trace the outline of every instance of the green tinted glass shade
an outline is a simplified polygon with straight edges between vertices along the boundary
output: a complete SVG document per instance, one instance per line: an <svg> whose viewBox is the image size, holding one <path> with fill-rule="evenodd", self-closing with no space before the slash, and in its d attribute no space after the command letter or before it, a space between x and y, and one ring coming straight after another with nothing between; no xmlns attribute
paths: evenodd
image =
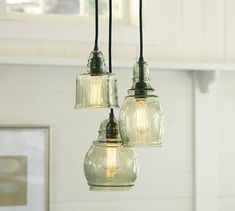
<svg viewBox="0 0 235 211"><path fill-rule="evenodd" d="M155 146L161 146L162 142L163 134L163 114L159 99L154 90L151 86L149 82L149 71L148 67L146 63L144 63L144 74L145 90L137 90L136 85L139 81L139 62L134 67L134 71L133 84L132 88L128 91L128 95L125 99L124 103L120 110L120 130L121 136L126 146L134 147Z"/></svg>
<svg viewBox="0 0 235 211"><path fill-rule="evenodd" d="M90 185L90 190L97 190L112 191L127 190L134 186L134 183L137 177L138 168L137 155L132 149L123 147L122 144L112 143L94 143L91 147L86 155L84 163L84 171L89 187Z"/></svg>
<svg viewBox="0 0 235 211"><path fill-rule="evenodd" d="M99 108L114 107L118 107L118 100L117 89L116 78L114 74L109 74L96 76L92 76L89 74L83 74L77 76L77 80L76 101L76 107L74 108Z"/></svg>
<svg viewBox="0 0 235 211"><path fill-rule="evenodd" d="M163 130L163 116L161 108L159 101L157 97L151 97L136 99L135 97L127 96L123 105L120 111L120 125L121 135L125 145L134 147L139 146L161 146L162 142Z"/></svg>
<svg viewBox="0 0 235 211"><path fill-rule="evenodd" d="M129 190L133 186L135 181L136 181L137 175L139 169L138 160L137 154L130 148L125 148L122 142L119 138L115 140L116 139L106 139L104 132L107 121L104 121L101 126L99 133L99 138L93 144L90 148L85 157L84 164L84 171L90 190L97 191L122 191Z"/></svg>
<svg viewBox="0 0 235 211"><path fill-rule="evenodd" d="M76 84L76 102L75 109L84 108L105 108L110 107L108 108L118 107L117 81L115 75L106 71L103 56L100 51L92 51L90 57L88 64L88 72L86 73L77 75Z"/></svg>

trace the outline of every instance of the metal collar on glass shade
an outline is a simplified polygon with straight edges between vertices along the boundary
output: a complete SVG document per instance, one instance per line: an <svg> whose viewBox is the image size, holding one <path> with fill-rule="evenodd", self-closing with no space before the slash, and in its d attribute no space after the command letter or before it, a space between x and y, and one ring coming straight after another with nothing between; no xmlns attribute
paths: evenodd
<svg viewBox="0 0 235 211"><path fill-rule="evenodd" d="M109 119L102 121L99 132L98 140L94 142L87 153L85 157L84 164L84 171L87 182L90 187L90 190L97 191L125 191L131 189L134 185L137 175L139 168L138 159L137 155L132 149L124 147L119 133L118 123L111 112Z"/></svg>
<svg viewBox="0 0 235 211"><path fill-rule="evenodd" d="M95 41L95 45L94 49L90 54L87 67L87 72L82 74L78 74L76 80L76 100L75 109L86 108L112 108L119 107L118 103L117 80L115 75L110 71L108 72L105 65L105 61L102 53L98 47L98 0L95 0L95 22L96 30Z"/></svg>

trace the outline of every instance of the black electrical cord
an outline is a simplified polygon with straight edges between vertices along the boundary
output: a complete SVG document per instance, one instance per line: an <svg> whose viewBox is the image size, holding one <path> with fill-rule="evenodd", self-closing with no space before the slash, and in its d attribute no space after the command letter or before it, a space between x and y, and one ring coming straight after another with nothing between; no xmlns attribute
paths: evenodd
<svg viewBox="0 0 235 211"><path fill-rule="evenodd" d="M147 96L147 85L145 81L145 64L143 54L143 7L142 0L139 0L139 24L140 42L140 54L138 63L139 65L139 82L136 83L135 88L135 98L146 98Z"/></svg>
<svg viewBox="0 0 235 211"><path fill-rule="evenodd" d="M142 0L140 0L139 3L139 24L140 40L140 54L139 61L144 61L143 52L143 7Z"/></svg>
<svg viewBox="0 0 235 211"><path fill-rule="evenodd" d="M143 5L142 0L139 0L139 25L140 41L140 51L139 62L140 68L139 79L141 83L144 82L144 65L143 48Z"/></svg>
<svg viewBox="0 0 235 211"><path fill-rule="evenodd" d="M109 0L109 47L108 45L109 51L109 72L112 73L112 0Z"/></svg>
<svg viewBox="0 0 235 211"><path fill-rule="evenodd" d="M112 73L112 0L109 0L109 42L108 46L109 50L108 49L109 53L109 73ZM110 114L114 119L114 111L112 107L110 110Z"/></svg>
<svg viewBox="0 0 235 211"><path fill-rule="evenodd" d="M114 111L112 107L110 110L110 114L114 119Z"/></svg>
<svg viewBox="0 0 235 211"><path fill-rule="evenodd" d="M99 19L98 14L99 11L97 10L99 9L98 0L95 0L95 43L94 50L97 51L99 50L98 45L98 41L99 29L98 31L99 26L98 17Z"/></svg>

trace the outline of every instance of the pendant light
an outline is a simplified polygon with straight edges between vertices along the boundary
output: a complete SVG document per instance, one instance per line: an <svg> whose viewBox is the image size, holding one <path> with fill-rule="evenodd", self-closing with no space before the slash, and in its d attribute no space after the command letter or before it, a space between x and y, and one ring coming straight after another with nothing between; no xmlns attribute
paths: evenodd
<svg viewBox="0 0 235 211"><path fill-rule="evenodd" d="M139 167L137 154L130 148L124 147L123 143L120 137L117 119L114 118L113 109L111 109L110 115L109 119L103 121L100 127L98 140L94 142L87 153L85 157L84 164L84 171L90 190L95 191L122 191L129 190L133 186L136 179Z"/></svg>
<svg viewBox="0 0 235 211"><path fill-rule="evenodd" d="M142 13L143 8L142 4L142 0L140 0L139 7L139 16L140 38L140 55L139 59L134 66L133 71L133 83L132 88L128 90L128 94L125 99L124 103L120 110L120 128L121 136L126 146L131 146L135 147L140 146L161 146L162 142L163 130L163 114L159 99L155 91L150 84L149 71L148 64L144 61L143 52L143 23Z"/></svg>
<svg viewBox="0 0 235 211"><path fill-rule="evenodd" d="M104 58L102 53L98 47L98 0L95 0L95 43L94 50L90 54L87 67L87 73L77 75L76 84L76 102L75 109L86 108L105 108L109 107L111 108L115 107L119 107L118 103L117 84L116 78L114 74L107 71L105 64Z"/></svg>
<svg viewBox="0 0 235 211"><path fill-rule="evenodd" d="M118 121L115 119L113 110L111 107L109 118L101 123L99 133L98 140L93 143L86 155L84 161L84 171L90 190L97 191L118 191L129 190L133 186L136 179L139 167L137 154L130 148L125 148L122 140L120 137ZM112 32L112 0L109 0L109 71L112 72L112 58L111 54Z"/></svg>

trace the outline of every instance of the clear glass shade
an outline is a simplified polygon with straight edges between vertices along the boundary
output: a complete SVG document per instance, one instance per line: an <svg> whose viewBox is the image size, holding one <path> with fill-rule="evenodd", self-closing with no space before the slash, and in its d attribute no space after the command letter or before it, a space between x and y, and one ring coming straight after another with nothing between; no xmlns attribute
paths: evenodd
<svg viewBox="0 0 235 211"><path fill-rule="evenodd" d="M96 76L92 76L89 74L82 74L77 76L77 81L76 102L76 107L74 108L99 108L114 107L118 107L117 91L116 78L114 74L109 74Z"/></svg>
<svg viewBox="0 0 235 211"><path fill-rule="evenodd" d="M160 104L157 97L150 97L139 99L135 99L137 98L131 96L127 96L123 105L120 111L120 127L122 138L126 146L161 146L162 142L163 130L163 116Z"/></svg>
<svg viewBox="0 0 235 211"><path fill-rule="evenodd" d="M118 107L117 81L115 75L106 71L105 66L103 55L100 51L93 51L90 56L88 64L88 72L83 74L78 74L76 81L76 102L75 109L84 108L97 108Z"/></svg>
<svg viewBox="0 0 235 211"><path fill-rule="evenodd" d="M149 79L149 71L148 67L146 63L144 65L145 70L144 73L144 79L146 86L145 95L144 97L136 96L136 83L139 82L139 64L137 63L134 67L134 71L133 84L132 88L128 91L128 95L125 99L124 103L120 110L120 128L121 136L126 146L134 147L139 146L161 146L162 142L163 132L163 114L159 99L155 93L155 90L150 86Z"/></svg>
<svg viewBox="0 0 235 211"><path fill-rule="evenodd" d="M105 138L105 128L104 126L108 123L105 120L101 125L99 136L98 140L94 142L87 153L85 157L84 164L84 171L90 190L103 191L116 191L129 190L133 186L136 179L139 167L137 154L130 148L125 148L122 143L120 139L114 139L110 140Z"/></svg>
<svg viewBox="0 0 235 211"><path fill-rule="evenodd" d="M85 176L90 187L90 190L127 190L134 186L134 183L137 177L138 168L137 155L132 149L123 147L122 144L108 143L103 143L95 142L91 147L86 155L84 163L84 170Z"/></svg>

